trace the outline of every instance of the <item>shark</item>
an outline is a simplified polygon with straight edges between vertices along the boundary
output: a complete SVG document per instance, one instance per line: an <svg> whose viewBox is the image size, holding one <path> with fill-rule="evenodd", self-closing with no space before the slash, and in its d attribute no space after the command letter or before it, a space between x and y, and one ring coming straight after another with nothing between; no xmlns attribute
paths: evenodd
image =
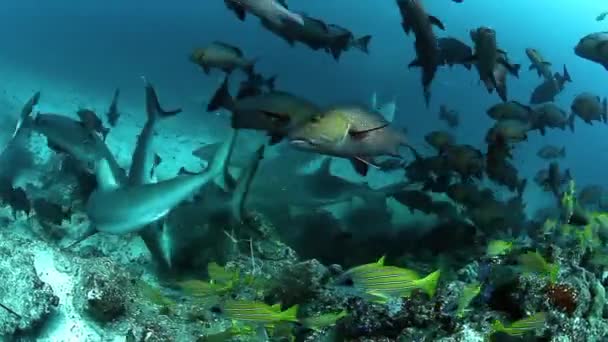
<svg viewBox="0 0 608 342"><path fill-rule="evenodd" d="M235 141L237 132L232 132L230 138L225 141L206 169L196 175L180 175L169 179L147 184L121 186L115 177L107 160L103 158L97 162L96 175L98 187L91 195L86 204L86 213L96 231L120 235L140 231L147 226L162 219L168 215L170 211L183 202L191 198L206 184L222 173Z"/></svg>
<svg viewBox="0 0 608 342"><path fill-rule="evenodd" d="M91 130L81 121L77 120L65 115L52 113L41 113L33 114L33 108L38 104L40 97L40 92L36 92L25 105L18 120L8 145L18 137L21 132L25 130L37 132L46 138L49 148L56 152L68 154L80 162L84 169L93 172L97 161L101 159L105 159L117 180L122 182L126 181L126 175L125 170L121 168L116 159L107 145L101 137L95 132Z"/></svg>

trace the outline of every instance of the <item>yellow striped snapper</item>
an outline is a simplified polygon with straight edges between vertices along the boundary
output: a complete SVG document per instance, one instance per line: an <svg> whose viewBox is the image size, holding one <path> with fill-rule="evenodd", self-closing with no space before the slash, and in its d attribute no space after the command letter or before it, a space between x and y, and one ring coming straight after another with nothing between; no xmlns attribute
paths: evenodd
<svg viewBox="0 0 608 342"><path fill-rule="evenodd" d="M356 288L373 297L378 301L382 302L391 297L408 297L414 290L419 289L426 293L431 297L434 295L440 273L439 269L423 278L415 271L394 266L384 266L384 257L377 262L358 266L349 270L336 280L336 284Z"/></svg>
<svg viewBox="0 0 608 342"><path fill-rule="evenodd" d="M295 305L285 311L281 311L280 304L270 305L262 302L245 300L227 300L221 305L215 307L211 310L223 315L230 319L240 321L244 321L261 324L267 326L272 326L276 323L281 322L298 322L297 315L298 305Z"/></svg>

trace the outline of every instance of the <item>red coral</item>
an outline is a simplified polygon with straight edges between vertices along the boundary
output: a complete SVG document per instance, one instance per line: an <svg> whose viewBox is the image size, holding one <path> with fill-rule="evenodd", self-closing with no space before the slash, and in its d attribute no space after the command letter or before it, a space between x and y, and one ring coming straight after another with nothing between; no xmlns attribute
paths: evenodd
<svg viewBox="0 0 608 342"><path fill-rule="evenodd" d="M550 303L561 311L571 314L576 310L578 303L578 294L576 290L571 286L567 284L551 284L546 287L546 295Z"/></svg>

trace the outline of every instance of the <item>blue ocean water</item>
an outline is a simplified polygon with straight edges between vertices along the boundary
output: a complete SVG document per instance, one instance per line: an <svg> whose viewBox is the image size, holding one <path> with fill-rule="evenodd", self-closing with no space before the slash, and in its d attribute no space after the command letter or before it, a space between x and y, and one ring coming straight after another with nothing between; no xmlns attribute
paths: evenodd
<svg viewBox="0 0 608 342"><path fill-rule="evenodd" d="M474 69L469 71L459 66L440 68L432 85L430 107L425 107L418 68L407 69L414 57L413 36L406 36L400 25L401 17L393 0L289 0L289 8L348 28L357 36L372 35L369 55L349 50L337 62L328 54L297 44L293 47L263 28L256 17L250 16L242 23L219 0L135 1L18 0L6 2L0 12L0 90L19 105L35 91L41 90L53 100L40 105L43 110L72 112L80 106L91 106L101 111L108 105L115 88L121 88L121 105L135 124L121 129L129 132L125 146L132 146L145 118L141 77L152 81L161 95L163 103L183 107L185 113L163 126L163 134L173 136L175 140L208 141L224 136L229 126L228 116L207 113L204 108L224 76L217 69L206 75L188 59L192 50L217 40L240 47L247 57L257 58L256 71L266 75L277 75L278 88L300 95L324 106L340 103L368 103L372 93L377 92L381 99L396 99L397 111L394 125L407 128L409 143L422 151L431 151L423 138L429 131L447 128L438 118L439 106L443 104L459 112L461 123L453 132L458 142L485 150L485 134L493 122L484 111L501 100L495 94L488 94ZM605 96L604 67L575 56L574 47L585 34L605 30L606 22L594 20L608 6L597 0L578 1L524 0L500 1L466 0L460 4L449 0L426 0L425 9L444 23L446 30L434 29L438 37L451 36L470 44L469 30L487 25L496 30L499 46L508 53L510 61L523 64L519 78L508 79L509 99L527 103L531 92L541 81L535 71L529 71L525 48L537 48L558 72L566 64L573 80L554 102L568 111L573 98L583 91ZM524 197L529 215L539 208L554 205L552 194L542 191L530 180L547 163L536 156L538 149L546 144L565 145L568 153L559 166L570 169L579 188L593 184L607 186L604 169L608 166L608 147L604 124L587 125L577 119L575 131L551 130L544 136L532 131L527 141L515 146L514 163L521 176L530 179ZM180 146L162 146L165 158L178 158ZM14 110L3 128L6 137L12 129ZM385 175L375 172L372 178L381 183ZM363 181L347 169L344 176Z"/></svg>
<svg viewBox="0 0 608 342"><path fill-rule="evenodd" d="M347 101L366 101L373 90L388 97L397 96L399 109L398 120L410 128L413 142L439 124L436 114L440 103L444 103L461 112L463 123L458 134L464 142L479 144L490 121L482 112L497 101L479 85L475 74L458 68L440 70L432 89L433 99L431 108L425 110L419 87L419 70L406 68L414 55L411 37L405 37L399 25L400 18L393 1L292 1L291 8L348 27L357 35L369 34L373 36L370 57L357 52L345 54L338 64L326 54L314 52L300 45L293 48L262 28L254 17L240 23L221 1L182 1L177 4L163 1L149 1L145 3L114 1L97 2L61 1L46 2L29 0L7 3L0 22L3 47L0 57L8 67L30 70L38 77L67 82L80 90L108 96L114 87L124 88L126 98L139 97L139 76L144 75L159 84L169 96L175 99L205 98L221 77L217 73L207 78L186 58L192 49L218 39L239 46L247 55L259 58L259 70L267 74L278 74L281 87L325 104ZM446 32L437 32L438 36L448 34L469 43L468 31L483 24L497 29L499 43L515 62L526 64L525 47L536 47L556 67L566 64L575 81L559 96L558 103L567 108L572 97L582 91L601 92L601 68L574 56L572 47L586 33L603 29L603 23L592 20L603 8L598 1L585 1L572 5L550 1L530 1L516 0L503 3L470 0L459 4L446 0L426 3L427 10L446 24ZM566 139L573 152L586 147L601 159L604 149L599 128L578 125L576 135L552 131L544 141ZM524 100L539 80L533 72L522 72L521 78L509 80L510 98ZM601 168L587 166L572 153L566 161L581 180L601 179ZM540 143L533 137L517 156L534 170L532 153ZM205 126L205 114L189 112L191 122ZM35 88L34 84L20 86Z"/></svg>

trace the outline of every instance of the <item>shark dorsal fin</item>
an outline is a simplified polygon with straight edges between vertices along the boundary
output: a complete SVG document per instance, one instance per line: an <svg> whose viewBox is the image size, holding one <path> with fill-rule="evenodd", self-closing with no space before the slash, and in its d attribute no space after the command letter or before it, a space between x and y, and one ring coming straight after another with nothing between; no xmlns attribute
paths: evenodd
<svg viewBox="0 0 608 342"><path fill-rule="evenodd" d="M97 162L96 169L95 171L98 185L98 188L103 191L111 190L119 187L119 185L107 159L103 158Z"/></svg>

